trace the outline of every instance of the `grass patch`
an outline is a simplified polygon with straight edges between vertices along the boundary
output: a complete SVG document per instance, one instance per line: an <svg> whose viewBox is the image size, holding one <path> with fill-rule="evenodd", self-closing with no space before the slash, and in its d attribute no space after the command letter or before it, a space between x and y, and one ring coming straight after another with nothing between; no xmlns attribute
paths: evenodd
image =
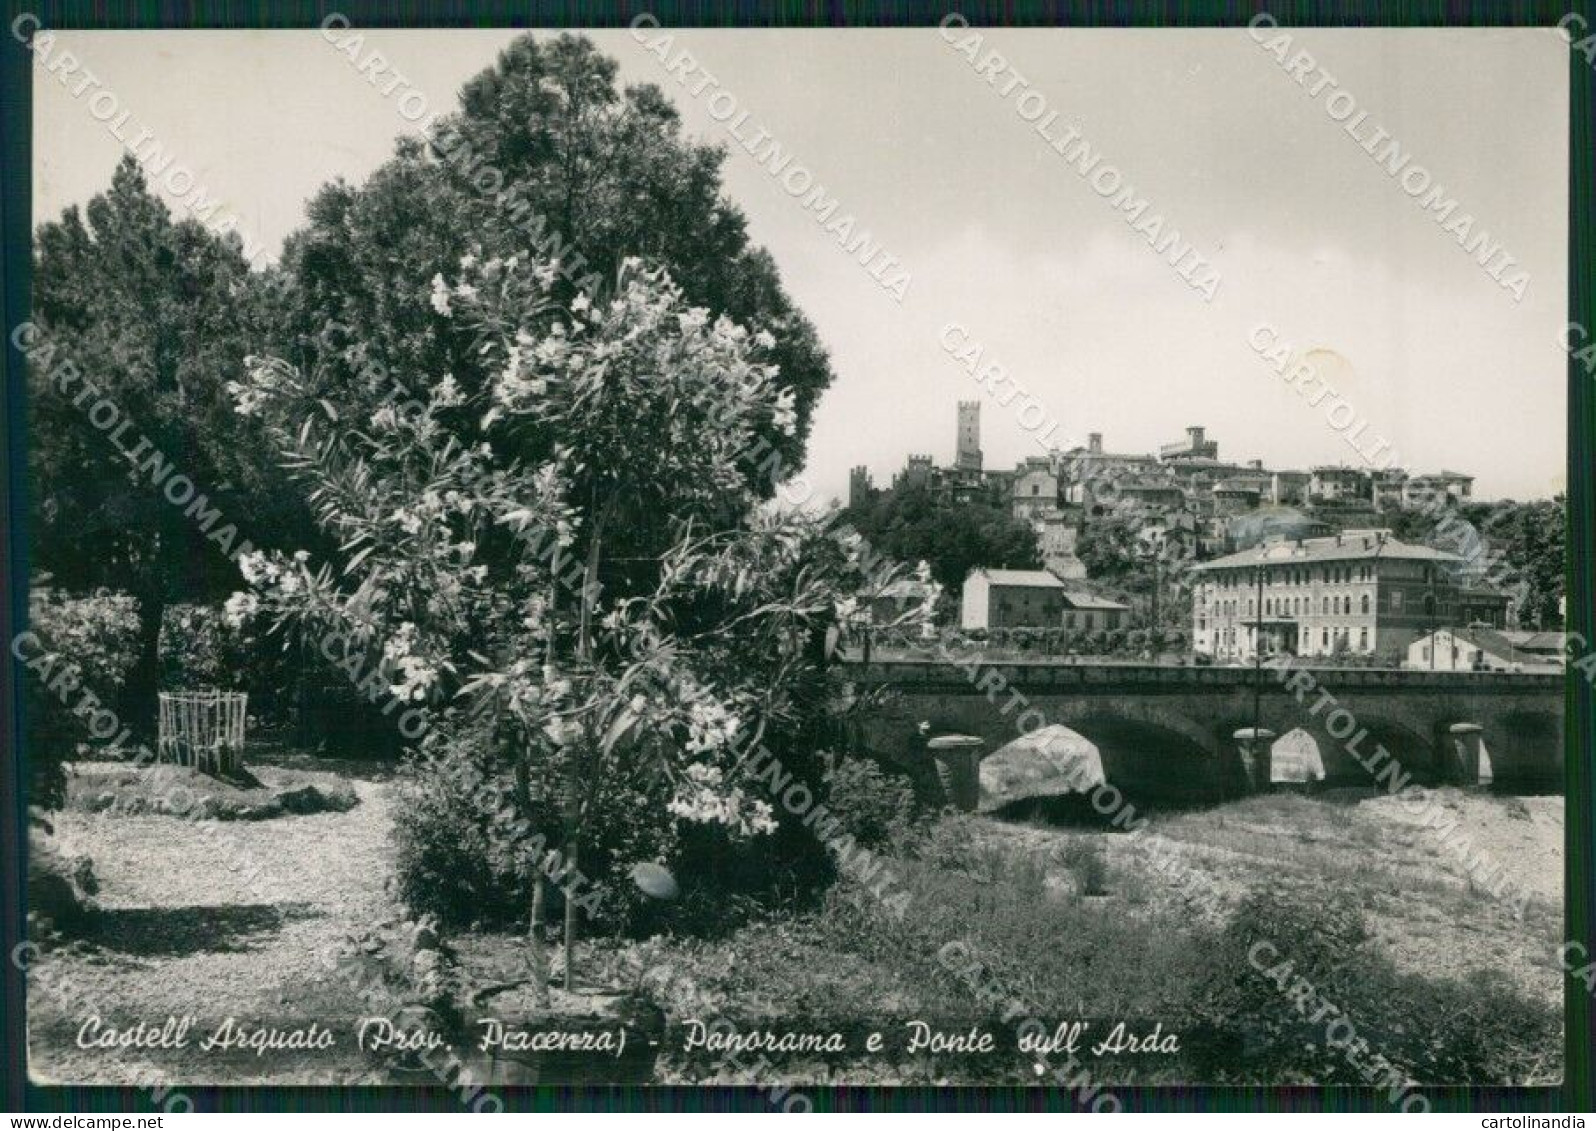
<svg viewBox="0 0 1596 1131"><path fill-rule="evenodd" d="M1113 1084L1351 1084L1400 1092L1404 1084L1546 1084L1561 1072L1561 1013L1497 976L1398 969L1358 890L1255 870L1251 853L1240 859L1252 887L1213 921L1183 913L1166 889L1174 882L1115 849L1124 835L1069 832L1051 853L1030 829L1008 839L979 818L947 816L894 850L889 891L910 896L901 914L856 880L840 879L815 909L789 909L713 939L663 935L641 942L595 939L583 947L582 978L639 997L679 1027L689 1019L721 1018L739 1029L852 1033L847 1055L771 1054L779 1078L792 1083L1035 1084L1034 1064L1010 1053L1018 1019L1092 1023L1082 1059L1096 1081ZM999 1034L999 1055L870 1056L862 1051L861 1033L901 1034L913 1019L953 1032L976 1026ZM471 931L453 938L469 982L480 985L525 977L523 939ZM1279 825L1285 838L1304 825L1322 832L1335 815L1291 798L1262 801L1218 830L1219 840ZM730 1068L715 1055L685 1053L668 1042L655 1069L658 1083L728 1081ZM1178 1033L1180 1048L1171 1055L1090 1051L1121 1020L1132 1034ZM1326 852L1347 853L1361 839L1343 832L1323 839ZM1260 939L1271 943L1272 972L1249 958ZM1335 1042L1345 1031L1366 1043L1357 1057ZM1305 995L1311 1006L1333 1005L1316 1020L1299 1006Z"/></svg>

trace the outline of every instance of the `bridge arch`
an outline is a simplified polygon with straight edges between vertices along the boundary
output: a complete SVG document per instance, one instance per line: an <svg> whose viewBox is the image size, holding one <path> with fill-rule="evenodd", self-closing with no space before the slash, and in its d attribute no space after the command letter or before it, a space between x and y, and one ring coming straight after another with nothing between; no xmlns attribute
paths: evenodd
<svg viewBox="0 0 1596 1131"><path fill-rule="evenodd" d="M1482 737L1492 768L1493 784L1496 788L1536 792L1555 792L1563 788L1564 758L1564 728L1562 714L1551 711L1520 707L1486 720Z"/></svg>
<svg viewBox="0 0 1596 1131"><path fill-rule="evenodd" d="M1072 735L1096 748L1105 780L1130 799L1186 803L1216 800L1229 788L1224 748L1215 732L1184 716L1152 705L1076 699L1034 704L1048 726L1022 736L1017 728L984 751L985 758L1011 759L1046 756L1036 748L1046 744L1048 732Z"/></svg>
<svg viewBox="0 0 1596 1131"><path fill-rule="evenodd" d="M1365 708L1306 719L1301 727L1317 745L1328 785L1375 785L1388 790L1397 790L1409 783L1431 785L1445 778L1444 754L1448 749L1444 722L1432 730L1404 718Z"/></svg>
<svg viewBox="0 0 1596 1131"><path fill-rule="evenodd" d="M1131 718L1116 714L1094 714L1078 719L1072 728L1098 749L1106 779L1129 798L1189 802L1217 801L1224 794L1226 786L1224 759L1208 736L1191 734L1191 728L1174 721Z"/></svg>

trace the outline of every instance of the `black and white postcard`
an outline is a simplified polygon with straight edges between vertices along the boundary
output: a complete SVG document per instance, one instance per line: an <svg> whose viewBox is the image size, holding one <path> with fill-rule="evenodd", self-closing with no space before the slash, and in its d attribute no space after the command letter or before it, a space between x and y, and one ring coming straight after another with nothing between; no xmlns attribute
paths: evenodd
<svg viewBox="0 0 1596 1131"><path fill-rule="evenodd" d="M72 30L25 12L9 25L31 84L31 301L5 331L19 374L11 654L26 790L26 1068L33 1085L118 1085L173 1113L216 1085L429 1085L464 1110L497 1111L526 1084L745 1085L773 1111L809 1111L835 1085L1034 1085L1101 1112L1148 1085L1352 1087L1377 1110L1429 1111L1437 1085L1556 1087L1565 1077L1565 996L1596 988L1596 958L1565 926L1565 702L1596 670L1565 591L1569 363L1596 370L1596 335L1569 306L1570 73L1586 28L1301 28L1266 13L1226 28L997 28L960 14L902 29L684 28L647 12L601 29L374 28L339 12L297 30Z"/></svg>

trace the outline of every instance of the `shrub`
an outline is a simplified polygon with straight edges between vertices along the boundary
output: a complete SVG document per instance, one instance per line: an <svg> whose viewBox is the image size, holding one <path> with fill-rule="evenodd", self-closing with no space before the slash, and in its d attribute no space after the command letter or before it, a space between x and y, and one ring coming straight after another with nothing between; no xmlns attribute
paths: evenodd
<svg viewBox="0 0 1596 1131"><path fill-rule="evenodd" d="M843 830L859 844L871 850L903 844L912 833L920 815L912 783L907 776L883 768L871 758L832 754L828 778L829 790L825 803L829 811L836 816Z"/></svg>
<svg viewBox="0 0 1596 1131"><path fill-rule="evenodd" d="M29 832L27 894L27 910L34 933L41 936L53 931L76 934L87 923L94 907L92 897L99 889L88 857L68 858L58 850L54 841L35 825Z"/></svg>
<svg viewBox="0 0 1596 1131"><path fill-rule="evenodd" d="M502 927L522 920L529 903L530 877L493 814L513 801L512 783L493 767L482 743L456 742L442 748L433 747L412 762L410 778L398 789L398 818L393 826L398 897L416 915L432 913L448 926L463 926L477 921Z"/></svg>
<svg viewBox="0 0 1596 1131"><path fill-rule="evenodd" d="M401 787L402 813L394 828L399 897L416 914L434 913L446 925L459 926L479 921L489 925L525 927L538 866L559 843L557 819L547 799L533 799L530 819L517 806L513 760L495 749L486 728L467 729L457 736L433 736L412 763L411 778ZM665 812L663 801L645 795L653 786L635 787L611 780L593 798L577 868L583 878L570 884L578 899L593 889L599 891L597 926L620 929L638 917L647 902L626 877L632 865L644 861L676 862L675 822ZM551 922L564 904L563 888L554 882L546 889Z"/></svg>
<svg viewBox="0 0 1596 1131"><path fill-rule="evenodd" d="M916 914L890 915L870 893L852 882L836 885L816 917L817 933L831 946L897 971L904 981L938 990L948 999L948 1014L997 1016L1015 998L1037 1017L1112 1017L1147 1023L1163 1019L1167 1028L1184 1018L1193 983L1210 945L1207 932L1171 915L1108 915L1078 902L1049 896L1036 861L995 848L956 850L960 820L939 822L927 839L942 846L937 859L894 859L895 870ZM968 978L946 958L948 944L957 943L982 973ZM1001 988L1002 997L983 1000L981 988ZM961 856L965 868L949 868L948 858ZM954 830L945 837L940 830L945 823Z"/></svg>
<svg viewBox="0 0 1596 1131"><path fill-rule="evenodd" d="M40 656L30 658L24 691L30 761L30 805L51 809L60 803L63 788L62 763L73 755L77 743L114 738L118 727L89 729L104 718L115 724L115 716L108 710L93 714L74 715L83 691L92 692L104 705L113 703L138 657L138 605L131 595L100 589L86 596L73 596L41 583L34 586L29 595L30 631L38 636ZM63 671L72 673L80 690L65 698L47 684L61 677Z"/></svg>
<svg viewBox="0 0 1596 1131"><path fill-rule="evenodd" d="M162 686L167 689L194 688L215 688L225 690L247 690L251 651L242 628L229 624L219 606L192 604L170 605L164 611L159 642Z"/></svg>
<svg viewBox="0 0 1596 1131"><path fill-rule="evenodd" d="M1211 951L1201 990L1203 1018L1231 1035L1203 1070L1219 1081L1367 1084L1359 1066L1371 1058L1354 1058L1328 1041L1328 1021L1343 1016L1363 1041L1389 1063L1396 1082L1498 1084L1555 1081L1560 1065L1548 1062L1548 1051L1561 1048L1560 1011L1531 1001L1498 976L1463 982L1398 972L1388 960L1370 950L1362 917L1356 909L1320 900L1308 893L1273 892L1251 895L1243 902ZM1305 1009L1292 997L1299 977L1312 989Z"/></svg>
<svg viewBox="0 0 1596 1131"><path fill-rule="evenodd" d="M715 825L677 819L666 809L670 786L661 779L649 776L628 782L613 778L592 797L578 867L584 879L572 892L598 891L597 914L584 919L584 930L639 935L669 931L706 936L724 934L776 908L808 905L833 875L827 855L801 820L779 809L776 831L749 839ZM401 790L401 816L394 829L399 897L414 914L433 913L448 925L526 926L535 874L533 852L538 827L547 830L547 849L559 846L554 815L536 802L530 822L518 816L511 759L493 752L490 736L481 728L447 740L428 740ZM676 900L661 904L644 895L629 878L633 865L657 861L671 870L681 890ZM547 888L551 921L556 921L565 897L558 883ZM896 783L888 780L889 791L896 797Z"/></svg>
<svg viewBox="0 0 1596 1131"><path fill-rule="evenodd" d="M1527 998L1500 974L1492 971L1464 982L1396 971L1388 961L1369 959L1336 981L1337 1001L1367 1041L1404 1074L1419 1083L1464 1083L1476 1085L1543 1084L1556 1082L1561 1077L1563 1036L1560 1011Z"/></svg>
<svg viewBox="0 0 1596 1131"><path fill-rule="evenodd" d="M1290 956L1298 973L1318 983L1329 979L1369 937L1360 909L1321 898L1317 893L1288 890L1252 892L1236 910L1225 932L1226 941L1247 968L1246 952L1256 943L1267 940L1281 953Z"/></svg>
<svg viewBox="0 0 1596 1131"><path fill-rule="evenodd" d="M630 935L645 936L661 930L703 938L719 938L778 913L794 913L812 906L835 874L826 852L818 846L811 832L795 821L782 822L774 832L753 840L735 839L723 829L703 824L681 824L679 846L669 863L681 886L680 897L667 905L649 904L631 896L635 911L624 927Z"/></svg>
<svg viewBox="0 0 1596 1131"><path fill-rule="evenodd" d="M1091 896L1107 894L1108 870L1103 846L1092 836L1072 838L1059 854L1062 863L1075 879L1080 894Z"/></svg>

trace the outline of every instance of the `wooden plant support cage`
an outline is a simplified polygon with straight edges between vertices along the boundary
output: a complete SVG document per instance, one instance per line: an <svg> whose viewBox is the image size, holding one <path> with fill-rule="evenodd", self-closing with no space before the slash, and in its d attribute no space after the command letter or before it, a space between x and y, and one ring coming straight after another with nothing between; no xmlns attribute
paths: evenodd
<svg viewBox="0 0 1596 1131"><path fill-rule="evenodd" d="M211 690L159 692L158 754L161 760L224 776L236 774L242 769L247 693Z"/></svg>

